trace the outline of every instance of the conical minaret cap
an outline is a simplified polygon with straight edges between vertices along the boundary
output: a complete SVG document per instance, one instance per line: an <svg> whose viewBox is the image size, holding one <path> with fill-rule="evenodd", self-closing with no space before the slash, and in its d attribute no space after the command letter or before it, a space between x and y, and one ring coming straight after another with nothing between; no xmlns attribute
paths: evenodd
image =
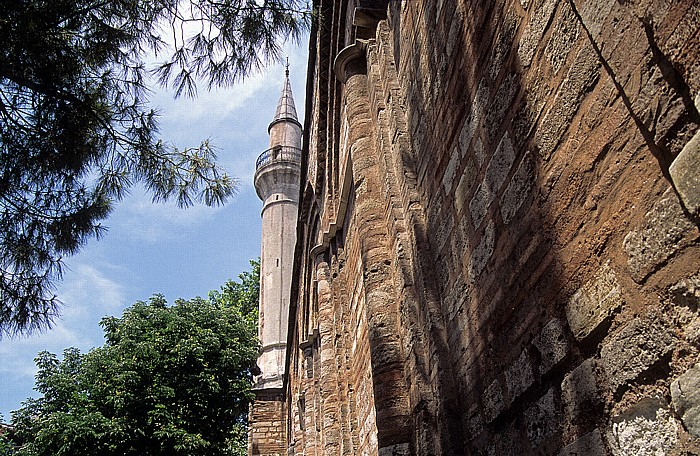
<svg viewBox="0 0 700 456"><path fill-rule="evenodd" d="M274 118L269 127L268 130L276 123L284 121L290 121L300 125L298 119L291 87L288 70L287 70L283 87L276 110Z"/></svg>

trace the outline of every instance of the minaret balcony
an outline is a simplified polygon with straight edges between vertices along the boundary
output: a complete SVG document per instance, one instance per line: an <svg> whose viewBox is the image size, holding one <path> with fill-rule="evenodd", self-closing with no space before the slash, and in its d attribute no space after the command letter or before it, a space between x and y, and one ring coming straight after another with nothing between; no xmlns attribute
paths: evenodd
<svg viewBox="0 0 700 456"><path fill-rule="evenodd" d="M263 168L276 163L289 162L297 164L301 164L301 156L302 152L299 148L288 146L282 146L280 145L266 150L256 159L256 174Z"/></svg>

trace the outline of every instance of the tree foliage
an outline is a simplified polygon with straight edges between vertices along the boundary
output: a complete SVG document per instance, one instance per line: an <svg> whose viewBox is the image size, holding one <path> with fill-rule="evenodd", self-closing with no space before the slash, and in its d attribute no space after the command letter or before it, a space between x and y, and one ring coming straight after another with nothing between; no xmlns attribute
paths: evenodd
<svg viewBox="0 0 700 456"><path fill-rule="evenodd" d="M206 140L198 147L177 149L158 138L157 113L148 107L148 72L177 94L195 95L197 79L204 79L209 86L233 83L279 55L281 38L299 36L309 23L305 0L16 0L0 2L0 35L4 40L0 52L0 297L0 334L28 331L50 324L58 304L52 293L55 282L61 277L62 257L76 253L90 238L99 236L104 230L99 222L108 216L114 201L121 199L136 182L143 184L156 200L174 199L183 207L199 201L212 205L224 202L234 191L236 182L217 166L214 150ZM155 66L149 69L145 60L155 54Z"/></svg>
<svg viewBox="0 0 700 456"><path fill-rule="evenodd" d="M209 299L178 300L173 307L167 306L163 296L155 296L147 303L139 302L126 310L121 318L109 317L102 321L106 344L83 355L76 349L65 349L62 361L54 354L42 351L36 359L39 370L35 388L43 397L26 401L21 409L13 414L14 437L20 445L18 455L44 456L121 455L244 455L246 446L246 424L252 375L259 349L253 316L257 315L257 286L250 287L257 271L241 276L242 284L229 282Z"/></svg>

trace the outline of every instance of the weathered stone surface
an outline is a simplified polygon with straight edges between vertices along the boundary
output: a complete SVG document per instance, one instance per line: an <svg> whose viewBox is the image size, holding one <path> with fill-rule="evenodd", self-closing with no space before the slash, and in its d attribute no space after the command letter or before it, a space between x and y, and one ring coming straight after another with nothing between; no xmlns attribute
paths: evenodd
<svg viewBox="0 0 700 456"><path fill-rule="evenodd" d="M448 193L451 191L456 172L460 162L460 154L455 150L450 159L444 172L442 181L445 192Z"/></svg>
<svg viewBox="0 0 700 456"><path fill-rule="evenodd" d="M483 180L477 189L469 204L469 208L473 224L475 229L479 227L487 214L488 208L495 198L495 194Z"/></svg>
<svg viewBox="0 0 700 456"><path fill-rule="evenodd" d="M527 350L523 350L519 358L510 365L505 371L505 378L506 386L509 396L509 403L511 403L523 393L533 384L535 379L530 361L528 357Z"/></svg>
<svg viewBox="0 0 700 456"><path fill-rule="evenodd" d="M504 223L508 224L527 198L534 185L534 163L530 154L524 157L512 178L501 199L501 215Z"/></svg>
<svg viewBox="0 0 700 456"><path fill-rule="evenodd" d="M686 145L670 166L669 173L676 189L686 209L692 214L696 216L700 216L700 132L698 132Z"/></svg>
<svg viewBox="0 0 700 456"><path fill-rule="evenodd" d="M454 219L452 215L441 223L436 227L434 234L436 241L436 246L438 251L442 251L448 241L454 226Z"/></svg>
<svg viewBox="0 0 700 456"><path fill-rule="evenodd" d="M615 456L656 456L668 454L678 440L678 424L672 416L667 403L659 398L644 398L621 414L612 418L612 423L608 435L608 442Z"/></svg>
<svg viewBox="0 0 700 456"><path fill-rule="evenodd" d="M561 6L561 17L554 21L554 28L548 42L544 52L555 74L559 71L567 58L579 35L580 28L576 17L568 2L560 2Z"/></svg>
<svg viewBox="0 0 700 456"><path fill-rule="evenodd" d="M477 138L477 140L476 140L473 148L475 157L476 157L479 166L480 168L483 164L485 159L485 152L483 143L481 139L482 138Z"/></svg>
<svg viewBox="0 0 700 456"><path fill-rule="evenodd" d="M565 78L559 87L553 104L544 115L539 127L535 131L534 139L539 149L539 153L543 160L548 160L561 140L564 133L570 125L571 121L578 110L583 99L589 89L599 78L599 62L594 50L591 45L584 45L577 54Z"/></svg>
<svg viewBox="0 0 700 456"><path fill-rule="evenodd" d="M675 412L681 419L688 432L696 437L700 438L700 364L697 364L671 383L671 390L672 406Z"/></svg>
<svg viewBox="0 0 700 456"><path fill-rule="evenodd" d="M407 442L402 444L392 445L391 446L379 448L378 453L379 456L408 456L412 454L410 446Z"/></svg>
<svg viewBox="0 0 700 456"><path fill-rule="evenodd" d="M463 12L461 8L457 8L449 30L448 35L446 42L446 49L448 57L452 57L453 50L454 50L457 44L461 34L464 21L463 16Z"/></svg>
<svg viewBox="0 0 700 456"><path fill-rule="evenodd" d="M605 370L610 387L614 392L629 382L637 379L656 363L661 361L670 354L673 349L675 339L672 327L658 316L653 314L642 318L635 319L630 322L618 332L612 335L603 345L600 352L601 362Z"/></svg>
<svg viewBox="0 0 700 456"><path fill-rule="evenodd" d="M511 423L504 428L500 429L498 433L498 438L492 440L487 449L486 456L497 456L518 454L522 449L522 445L520 441L521 437L521 433L519 429Z"/></svg>
<svg viewBox="0 0 700 456"><path fill-rule="evenodd" d="M563 448L557 456L607 456L607 452L603 440L602 435L599 429L595 429L595 430L580 437L575 441Z"/></svg>
<svg viewBox="0 0 700 456"><path fill-rule="evenodd" d="M678 199L670 188L645 216L645 224L641 229L630 232L623 241L623 248L629 256L628 263L630 273L635 281L639 283L643 281L679 249L683 238L694 226L690 220L684 214L679 203Z"/></svg>
<svg viewBox="0 0 700 456"><path fill-rule="evenodd" d="M525 67L531 64L535 51L540 41L556 5L558 0L538 0L533 6L529 22L527 24L521 37L518 49L518 55L523 66Z"/></svg>
<svg viewBox="0 0 700 456"><path fill-rule="evenodd" d="M511 9L503 20L501 29L494 43L489 64L487 65L490 81L496 81L500 72L504 65L505 60L513 44L513 40L519 23L518 16L512 13Z"/></svg>
<svg viewBox="0 0 700 456"><path fill-rule="evenodd" d="M575 417L579 417L593 409L602 402L600 387L596 370L598 365L594 359L587 359L566 376L561 384L562 398L568 416Z"/></svg>
<svg viewBox="0 0 700 456"><path fill-rule="evenodd" d="M497 133L507 113L513 102L519 88L519 79L516 73L510 73L503 81L495 93L494 98L485 115L485 121L486 139L489 144L494 144L497 137Z"/></svg>
<svg viewBox="0 0 700 456"><path fill-rule="evenodd" d="M499 379L495 379L486 389L482 397L483 411L484 417L487 423L492 422L504 410L505 406L503 390Z"/></svg>
<svg viewBox="0 0 700 456"><path fill-rule="evenodd" d="M485 430L483 418L480 412L478 407L472 407L469 411L464 418L465 427L471 437L475 437L482 433Z"/></svg>
<svg viewBox="0 0 700 456"><path fill-rule="evenodd" d="M468 275L471 280L476 279L481 273L489 260L493 254L495 245L495 226L493 221L491 220L486 227L479 243L474 249L471 255L469 263Z"/></svg>
<svg viewBox="0 0 700 456"><path fill-rule="evenodd" d="M605 24L605 20L610 13L615 3L615 0L596 0L594 1L579 1L575 2L579 13L583 21L585 27L595 40L599 36Z"/></svg>
<svg viewBox="0 0 700 456"><path fill-rule="evenodd" d="M557 408L553 390L549 389L535 404L525 411L525 421L527 438L535 448L552 435L558 432L561 425L560 412Z"/></svg>
<svg viewBox="0 0 700 456"><path fill-rule="evenodd" d="M461 214L464 210L468 200L468 195L475 184L476 168L472 159L468 157L466 165L456 189L454 200L455 208L458 214Z"/></svg>
<svg viewBox="0 0 700 456"><path fill-rule="evenodd" d="M569 348L562 324L558 319L551 319L544 327L540 333L532 342L540 353L540 359L539 372L543 375L547 373L554 367L564 360L568 353Z"/></svg>
<svg viewBox="0 0 700 456"><path fill-rule="evenodd" d="M507 132L503 136L486 169L485 176L470 203L470 210L475 228L479 226L483 220L491 203L495 198L497 193L505 181L515 159L515 156L511 140Z"/></svg>
<svg viewBox="0 0 700 456"><path fill-rule="evenodd" d="M604 322L608 320L624 303L621 294L621 290L615 273L606 262L595 277L575 292L566 304L566 313L569 326L577 340L584 340Z"/></svg>
<svg viewBox="0 0 700 456"><path fill-rule="evenodd" d="M677 305L688 307L692 309L697 309L700 305L700 273L692 276L686 279L683 279L668 289L671 295L672 302Z"/></svg>
<svg viewBox="0 0 700 456"><path fill-rule="evenodd" d="M486 184L492 191L497 192L503 185L515 159L515 156L512 143L508 133L506 132L501 139L495 152L486 169L484 180Z"/></svg>
<svg viewBox="0 0 700 456"><path fill-rule="evenodd" d="M462 155L468 150L477 128L483 118L485 112L489 101L489 88L486 78L482 78L478 86L467 117L460 132L459 140L459 144Z"/></svg>

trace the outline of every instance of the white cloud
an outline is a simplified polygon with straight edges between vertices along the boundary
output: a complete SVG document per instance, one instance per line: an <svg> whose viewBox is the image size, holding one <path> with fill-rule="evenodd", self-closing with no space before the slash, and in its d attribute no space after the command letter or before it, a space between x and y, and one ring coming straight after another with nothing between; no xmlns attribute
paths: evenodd
<svg viewBox="0 0 700 456"><path fill-rule="evenodd" d="M112 312L124 308L126 303L125 292L122 285L108 277L109 273L98 269L95 265L84 262L80 262L70 268L71 272L69 278L61 285L59 298L65 305L61 321L72 322L81 322L86 315L98 313ZM119 268L103 263L102 268L115 270Z"/></svg>
<svg viewBox="0 0 700 456"><path fill-rule="evenodd" d="M186 231L212 220L224 207L208 207L202 204L196 204L187 208L179 208L175 202L152 202L151 197L141 187L136 187L129 196L117 204L114 212L106 223L110 229L124 233L129 237L150 243L161 241L179 239Z"/></svg>

